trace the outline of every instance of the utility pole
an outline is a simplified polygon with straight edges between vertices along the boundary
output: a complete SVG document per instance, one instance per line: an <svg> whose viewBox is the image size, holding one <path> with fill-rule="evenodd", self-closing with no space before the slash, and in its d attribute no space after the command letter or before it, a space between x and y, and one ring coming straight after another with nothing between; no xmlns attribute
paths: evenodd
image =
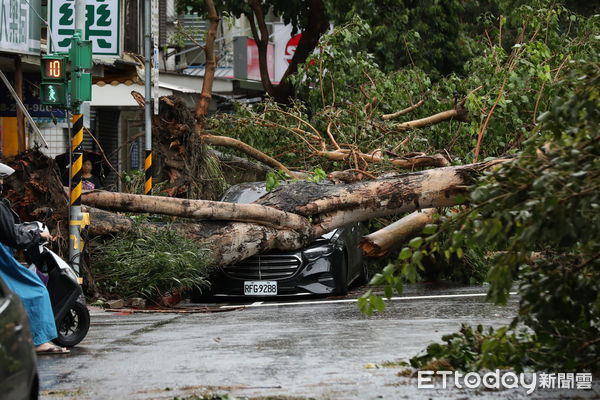
<svg viewBox="0 0 600 400"><path fill-rule="evenodd" d="M151 92L151 63L150 61L152 56L151 51L151 0L145 0L144 5L144 46L145 68L145 182L144 195L151 195L152 189L152 134L151 111L151 103L152 99Z"/></svg>
<svg viewBox="0 0 600 400"><path fill-rule="evenodd" d="M19 154L25 152L26 148L26 142L25 121L24 114L21 108L17 107L16 111L17 125L18 149ZM14 78L15 84L14 88L18 95L21 100L23 99L23 70L22 66L21 57L17 56L15 59L15 73Z"/></svg>
<svg viewBox="0 0 600 400"><path fill-rule="evenodd" d="M69 259L75 271L79 274L82 245L81 236L81 229L88 222L81 211L82 176L83 154L82 144L83 140L83 115L80 110L81 102L91 99L91 74L84 72L84 70L92 67L91 52L91 42L84 40L85 28L85 0L75 0L75 28L69 52L69 58L71 62L71 80L70 85L72 120L71 172L71 179L69 235L70 250Z"/></svg>

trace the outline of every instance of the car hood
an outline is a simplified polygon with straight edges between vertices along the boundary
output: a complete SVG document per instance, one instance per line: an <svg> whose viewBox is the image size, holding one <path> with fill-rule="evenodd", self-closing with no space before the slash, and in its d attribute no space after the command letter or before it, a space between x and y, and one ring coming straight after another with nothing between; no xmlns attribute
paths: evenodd
<svg viewBox="0 0 600 400"><path fill-rule="evenodd" d="M322 235L315 240L315 242L327 242L332 241L340 229L340 227Z"/></svg>

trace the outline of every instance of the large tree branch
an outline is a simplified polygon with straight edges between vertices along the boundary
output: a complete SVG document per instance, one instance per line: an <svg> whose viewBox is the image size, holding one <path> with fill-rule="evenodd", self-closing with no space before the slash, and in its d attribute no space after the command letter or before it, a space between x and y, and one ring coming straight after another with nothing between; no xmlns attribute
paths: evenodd
<svg viewBox="0 0 600 400"><path fill-rule="evenodd" d="M202 89L195 113L196 123L195 127L197 132L201 132L205 117L206 117L212 96L212 88L214 80L214 75L216 68L216 57L214 49L214 45L219 19L214 5L213 0L206 0L206 4L208 12L209 25L207 35L206 44L204 48L206 56L205 74L204 76Z"/></svg>
<svg viewBox="0 0 600 400"><path fill-rule="evenodd" d="M189 226L180 225L175 227L180 230L182 235L196 239L202 246L209 250L212 262L216 266L226 266L271 249L290 250L300 249L315 239L303 235L293 230L284 230L257 224L234 222L229 223L215 222L202 222Z"/></svg>
<svg viewBox="0 0 600 400"><path fill-rule="evenodd" d="M385 120L393 119L412 111L424 104L424 100L422 98L420 101L413 105L402 110L400 110L394 113L382 115L382 119Z"/></svg>
<svg viewBox="0 0 600 400"><path fill-rule="evenodd" d="M365 221L371 218L407 213L424 208L434 208L455 205L458 194L464 194L467 188L481 172L507 160L498 159L469 165L439 168L382 179L345 185L326 185L305 181L284 185L264 196L255 203L312 219L312 227L308 233L300 226L292 225L291 229L280 229L254 223L238 222L231 223L202 221L195 223L176 224L186 236L195 238L211 250L215 265L226 265L270 249L294 250L303 247L324 233L353 222ZM153 212L152 203L147 203L148 196L138 196L136 201L129 201L136 212ZM240 204L229 204L226 215L234 214L241 220L256 220L257 216L246 215ZM95 195L91 192L82 196L82 202L86 204ZM191 212L206 213L210 215L212 211L198 211L190 207ZM174 198L165 198L164 202L174 202ZM218 201L213 206L221 207Z"/></svg>
<svg viewBox="0 0 600 400"><path fill-rule="evenodd" d="M455 109L449 110L424 118L403 123L396 125L396 128L400 130L406 130L413 129L422 128L445 121L450 120L457 120L463 122L469 122L469 111L465 108L459 104Z"/></svg>
<svg viewBox="0 0 600 400"><path fill-rule="evenodd" d="M261 79L261 81L266 92L272 96L274 90L269 75L267 63L267 59L269 36L264 14L261 6L259 0L252 0L250 7L254 15L250 17L250 22L251 30L257 45L259 58L259 64ZM256 24L258 24L258 30L256 25Z"/></svg>
<svg viewBox="0 0 600 400"><path fill-rule="evenodd" d="M407 158L403 158L387 159L383 157L371 154L356 153L356 156L368 162L379 163L388 162L398 167L406 169L411 169L421 167L440 167L449 165L447 160L442 154L437 154L430 156L418 156ZM336 150L334 151L318 151L316 154L331 160L339 161L343 161L352 156L352 152L348 150Z"/></svg>
<svg viewBox="0 0 600 400"><path fill-rule="evenodd" d="M237 149L265 164L279 170L283 171L293 178L299 178L303 175L294 173L278 161L254 148L255 147L250 146L245 143L233 138L222 136L208 135L202 135L202 139L205 143L218 146L223 146Z"/></svg>
<svg viewBox="0 0 600 400"><path fill-rule="evenodd" d="M387 226L377 231L365 236L359 245L363 250L367 256L374 257L380 257L384 255L399 243L405 242L409 239L421 233L425 225L431 222L436 211L434 207L414 212Z"/></svg>
<svg viewBox="0 0 600 400"><path fill-rule="evenodd" d="M103 191L90 191L82 194L85 204L100 208L107 208L113 211L121 211L162 214L166 215L205 220L234 221L240 221L270 226L277 228L297 230L304 235L311 235L311 227L307 219L296 214L286 212L257 204L237 204L204 200L193 200L155 196L150 196Z"/></svg>
<svg viewBox="0 0 600 400"><path fill-rule="evenodd" d="M411 212L417 209L447 206L456 204L454 197L458 194L465 193L466 185L470 185L476 175L506 161L506 159L495 159L489 161L458 166L452 166L402 174L393 177L344 185L320 185L309 182L299 182L293 185L286 185L278 188L259 199L258 203L306 216L315 216L320 218L324 215L338 211L362 210L373 212L372 216L383 216Z"/></svg>
<svg viewBox="0 0 600 400"><path fill-rule="evenodd" d="M326 32L329 27L329 21L325 12L325 6L323 0L308 0L308 20L311 22L302 34L294 55L286 71L277 86L272 85L268 73L267 59L268 39L268 32L266 28L265 20L263 11L258 0L252 0L250 6L254 15L250 17L250 26L258 47L259 53L259 62L261 73L261 81L266 91L279 103L287 103L293 92L293 87L287 78L288 76L297 72L298 64L305 62L307 58L311 55L317 45L322 34ZM253 21L256 17L256 23Z"/></svg>

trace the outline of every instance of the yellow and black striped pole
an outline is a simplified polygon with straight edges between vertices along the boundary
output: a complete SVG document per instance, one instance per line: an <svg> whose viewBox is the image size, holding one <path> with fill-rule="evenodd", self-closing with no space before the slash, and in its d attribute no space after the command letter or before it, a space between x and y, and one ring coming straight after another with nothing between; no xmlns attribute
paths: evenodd
<svg viewBox="0 0 600 400"><path fill-rule="evenodd" d="M152 78L151 75L152 68L150 60L152 59L151 46L152 31L151 33L152 5L151 0L144 0L144 46L145 68L145 108L144 112L145 130L145 182L144 195L152 195L152 130L151 107L152 100L151 83Z"/></svg>
<svg viewBox="0 0 600 400"><path fill-rule="evenodd" d="M73 123L72 128L73 132L72 143L72 155L71 184L71 191L70 202L71 206L81 206L82 175L83 155L82 147L83 135L83 114L73 114L72 119Z"/></svg>
<svg viewBox="0 0 600 400"><path fill-rule="evenodd" d="M82 176L83 154L82 146L83 136L83 115L78 113L72 116L72 123L71 172L71 179L70 186L71 190L70 197L70 223L69 228L70 250L70 260L75 271L79 274L79 265L81 249L81 242L80 229L83 218L81 210Z"/></svg>
<svg viewBox="0 0 600 400"><path fill-rule="evenodd" d="M145 181L144 194L147 195L151 195L152 193L152 151L150 150L146 150L145 163Z"/></svg>

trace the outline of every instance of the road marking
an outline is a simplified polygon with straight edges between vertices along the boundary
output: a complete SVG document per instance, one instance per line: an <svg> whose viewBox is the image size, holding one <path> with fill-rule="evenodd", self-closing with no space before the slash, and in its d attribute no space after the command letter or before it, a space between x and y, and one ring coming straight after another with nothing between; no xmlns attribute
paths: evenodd
<svg viewBox="0 0 600 400"><path fill-rule="evenodd" d="M252 303L245 306L246 307L263 307L286 306L311 305L318 304L350 303L357 302L357 299L338 299L334 300L319 300L309 301L287 302L266 302L261 301ZM442 299L458 298L481 297L487 296L487 293L474 293L470 294L458 294L438 295L416 296L406 296L392 297L391 299L383 298L386 301L396 301L419 300ZM239 308L241 305L222 305L220 309ZM509 295L516 295L518 292L509 292Z"/></svg>

